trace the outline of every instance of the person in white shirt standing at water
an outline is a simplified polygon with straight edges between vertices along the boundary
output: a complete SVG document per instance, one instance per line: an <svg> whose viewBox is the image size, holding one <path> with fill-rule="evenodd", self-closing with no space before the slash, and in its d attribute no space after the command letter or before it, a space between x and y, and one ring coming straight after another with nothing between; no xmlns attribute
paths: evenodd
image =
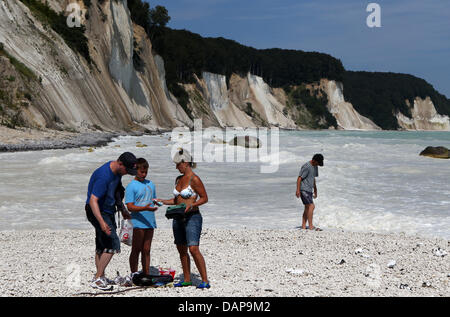
<svg viewBox="0 0 450 317"><path fill-rule="evenodd" d="M306 163L302 166L297 180L297 184L296 197L301 199L304 205L304 211L302 219L302 229L306 229L306 223L309 222L309 229L312 230L321 231L321 229L313 226L313 212L315 208L314 204L313 199L317 198L317 189L315 179L315 177L318 177L318 166L323 166L324 158L322 154L315 154L312 159Z"/></svg>

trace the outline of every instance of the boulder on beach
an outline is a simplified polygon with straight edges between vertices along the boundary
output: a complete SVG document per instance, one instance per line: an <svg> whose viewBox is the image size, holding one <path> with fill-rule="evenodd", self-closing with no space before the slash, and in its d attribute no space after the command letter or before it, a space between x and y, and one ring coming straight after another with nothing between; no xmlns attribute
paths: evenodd
<svg viewBox="0 0 450 317"><path fill-rule="evenodd" d="M436 158L450 159L450 153L448 148L441 146L436 147L428 146L419 154L422 156L426 156Z"/></svg>
<svg viewBox="0 0 450 317"><path fill-rule="evenodd" d="M210 140L210 143L217 144L226 144L227 142L222 139L217 137L214 135L213 135Z"/></svg>
<svg viewBox="0 0 450 317"><path fill-rule="evenodd" d="M236 136L232 139L230 140L228 144L231 145L238 146L242 146L246 148L260 148L261 146L261 141L256 137L250 136L246 135L248 136Z"/></svg>

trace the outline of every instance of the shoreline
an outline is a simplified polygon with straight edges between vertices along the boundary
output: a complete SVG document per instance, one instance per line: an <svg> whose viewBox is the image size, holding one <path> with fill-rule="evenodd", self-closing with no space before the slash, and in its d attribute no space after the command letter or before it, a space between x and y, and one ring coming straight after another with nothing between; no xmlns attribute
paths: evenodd
<svg viewBox="0 0 450 317"><path fill-rule="evenodd" d="M13 152L50 150L89 147L93 147L104 146L113 141L114 138L127 135L139 136L147 134L150 135L158 135L167 131L159 130L151 131L146 133L142 132L105 132L101 131L83 132L74 132L54 130L49 129L41 130L25 128L10 129L0 125L0 153Z"/></svg>
<svg viewBox="0 0 450 317"><path fill-rule="evenodd" d="M324 231L255 229L237 230L205 228L202 233L200 249L205 258L211 289L202 292L194 287L182 288L162 288L130 289L120 286L114 286L113 294L90 288L90 281L96 270L93 259L95 244L94 230L54 230L0 231L0 238L2 242L0 272L4 277L0 282L0 295L5 296L62 296L66 297L97 296L170 297L174 296L201 297L313 297L317 296L348 297L360 296L367 297L398 297L421 296L450 297L450 256L437 253L438 249L449 252L450 241L440 238L427 238L396 233L359 233L340 230ZM175 280L183 279L179 258L170 229L156 229L152 244L151 259L151 274L157 273L157 267L170 267L176 269ZM114 279L118 270L121 276L129 275L129 262L130 247L121 244L121 253L114 256L106 271L106 277ZM200 282L198 271L192 261L192 279L195 286Z"/></svg>
<svg viewBox="0 0 450 317"><path fill-rule="evenodd" d="M0 153L11 152L34 151L75 148L104 146L113 141L114 138L121 136L159 135L173 131L169 129L163 129L149 130L145 132L132 131L128 132L122 131L110 132L103 131L73 132L60 130L25 128L20 128L12 129L0 125ZM450 132L448 131L424 130L380 130L376 132ZM315 130L279 129L283 131L362 131L373 132L373 130L327 130L329 129ZM218 127L218 129L226 130Z"/></svg>

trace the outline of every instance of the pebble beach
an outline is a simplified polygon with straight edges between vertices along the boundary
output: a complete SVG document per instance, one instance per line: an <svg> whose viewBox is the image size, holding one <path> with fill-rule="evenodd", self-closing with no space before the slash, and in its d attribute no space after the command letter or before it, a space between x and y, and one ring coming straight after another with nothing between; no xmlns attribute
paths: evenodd
<svg viewBox="0 0 450 317"><path fill-rule="evenodd" d="M94 256L95 242L94 230L69 229L65 230L18 230L0 231L0 275L0 297L240 297L393 297L450 297L450 242L445 239L393 233L350 232L338 229L318 231L295 229L286 230L220 229L203 227L200 248L205 257L211 289L198 291L195 287L177 288L170 287L152 288L129 287L114 285L112 291L102 291L91 288L90 284L95 272ZM0 127L0 151L16 151L74 147L107 143L116 135L104 133L102 138L95 133L79 134L64 132L10 129ZM158 274L158 267L176 269L175 281L183 279L180 261L170 229L156 229L152 245L151 258L151 274ZM122 252L114 256L106 271L107 277L114 280L118 273L123 277L129 274L129 261L130 247L122 243ZM192 259L192 280L195 286L200 283L200 278Z"/></svg>
<svg viewBox="0 0 450 317"><path fill-rule="evenodd" d="M353 233L339 230L318 232L298 229L286 230L232 230L204 228L201 239L200 249L205 257L211 288L207 290L198 290L194 287L178 288L169 287L159 288L143 288L116 286L109 292L97 290L90 287L90 282L95 272L94 259L94 230L78 230L0 231L0 238L0 275L0 294L4 297L52 297L57 296L68 297L121 296L144 297L300 297L331 296L348 297L361 296L365 297L382 296L406 297L411 296L450 297L450 280L449 241L438 238L427 238L397 234ZM151 258L151 273L158 273L159 267L176 269L175 281L183 278L177 251L174 244L171 229L156 229L152 245ZM130 248L122 243L122 252L114 256L106 271L107 278L114 279L118 271L122 277L129 274L128 260ZM199 275L191 259L193 285L200 283Z"/></svg>

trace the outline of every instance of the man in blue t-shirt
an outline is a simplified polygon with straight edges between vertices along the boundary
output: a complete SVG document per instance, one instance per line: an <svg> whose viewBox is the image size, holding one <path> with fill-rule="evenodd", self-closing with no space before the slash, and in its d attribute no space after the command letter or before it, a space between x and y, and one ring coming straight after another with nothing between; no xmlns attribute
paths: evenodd
<svg viewBox="0 0 450 317"><path fill-rule="evenodd" d="M317 189L315 179L315 177L318 177L318 166L323 166L324 158L322 154L315 154L312 159L306 163L302 166L297 180L297 184L296 197L301 199L304 205L304 211L302 219L302 229L306 229L306 223L309 222L309 229L319 231L322 230L318 227L314 227L312 222L313 218L313 213L315 206L313 201L313 197L317 199Z"/></svg>
<svg viewBox="0 0 450 317"><path fill-rule="evenodd" d="M136 157L131 152L125 152L115 161L109 161L94 171L90 179L88 187L86 205L85 209L87 218L94 227L96 232L96 249L95 262L97 271L91 286L100 289L108 289L108 282L105 276L105 270L113 255L120 252L120 241L116 232L117 227L114 216L116 211L116 191L121 183L122 176L127 174L136 175ZM122 214L124 218L131 218L127 210L123 209Z"/></svg>

